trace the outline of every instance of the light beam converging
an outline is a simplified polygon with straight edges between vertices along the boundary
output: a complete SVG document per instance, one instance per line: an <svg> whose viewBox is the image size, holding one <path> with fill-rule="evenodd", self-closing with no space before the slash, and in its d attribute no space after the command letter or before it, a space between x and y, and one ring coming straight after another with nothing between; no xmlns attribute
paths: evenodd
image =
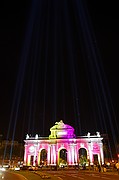
<svg viewBox="0 0 119 180"><path fill-rule="evenodd" d="M70 15L68 15L68 6L67 8L68 4L67 6L66 1L64 3L64 11L65 25L66 23L65 29L67 34L66 38L68 53L67 52L68 56L68 60L69 66L68 64L70 71L70 76L72 89L74 109L75 115L75 128L78 124L78 127L80 127L80 134L81 132L81 126L80 119L79 115L80 117L79 109L78 98L79 98L77 94L77 84L75 74L75 69L74 64L75 58L73 50L74 51L72 44L73 43L72 40L71 29L70 18L69 20ZM77 133L76 131L77 134L79 130L77 127L76 129Z"/></svg>
<svg viewBox="0 0 119 180"><path fill-rule="evenodd" d="M81 135L85 132L98 130L103 134L110 134L116 150L117 138L119 134L119 129L115 115L113 105L109 91L108 84L106 80L101 62L101 56L97 47L96 40L86 6L82 0L51 0L53 1L35 0L37 1L32 1L27 20L26 31L21 54L19 70L16 85L8 130L7 141L12 133L12 145L17 133L21 134L21 139L25 136L24 132L30 134L39 134L45 136L49 134L49 128L58 120L64 118L65 121L75 127L77 135ZM23 129L22 135L20 131L16 133L16 128ZM4 160L6 155L7 143L4 154ZM10 160L12 157L12 146L11 147ZM25 121L21 124L21 119ZM114 130L115 124L117 129Z"/></svg>
<svg viewBox="0 0 119 180"><path fill-rule="evenodd" d="M117 141L116 134L114 128L114 124L111 122L113 121L115 117L113 109L113 104L111 103L111 99L109 95L108 86L106 82L105 76L101 65L101 61L99 52L97 48L96 43L92 29L90 27L89 17L87 22L87 18L84 8L83 10L83 6L82 1L77 1L78 12L80 20L80 23L82 27L82 34L84 38L85 48L85 52L87 52L87 56L88 56L87 60L89 71L91 74L92 75L87 77L89 77L90 85L92 84L91 89L93 90L95 97L97 109L98 117L95 118L99 118L99 121L101 125L101 128L105 127L104 130L106 133L108 128L105 124L105 118L109 118L107 120L107 121L110 125L110 129L113 140L113 142L116 150ZM119 132L118 126L116 126L117 128L117 132ZM102 108L103 106L103 110Z"/></svg>

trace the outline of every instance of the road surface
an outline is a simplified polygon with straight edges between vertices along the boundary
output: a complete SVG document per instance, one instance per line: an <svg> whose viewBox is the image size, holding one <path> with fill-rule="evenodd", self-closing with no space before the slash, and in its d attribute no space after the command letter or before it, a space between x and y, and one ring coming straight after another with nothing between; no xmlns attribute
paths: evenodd
<svg viewBox="0 0 119 180"><path fill-rule="evenodd" d="M60 180L119 180L119 177L118 173L112 174L114 173L109 174L111 173L106 173L90 172L74 171L49 171L48 173L53 176Z"/></svg>
<svg viewBox="0 0 119 180"><path fill-rule="evenodd" d="M113 173L103 173L87 171L75 171L66 170L68 171L62 170L58 171L36 171L34 174L33 170L32 172L26 171L20 171L20 174L16 172L17 173L6 171L2 173L0 179L9 180L42 180L41 174L43 174L48 175L45 177L50 177L50 180L119 180L119 176L117 172ZM48 178L44 178L45 180ZM36 172L38 174L35 174Z"/></svg>
<svg viewBox="0 0 119 180"><path fill-rule="evenodd" d="M9 180L27 180L24 176L17 174L12 172L12 173L8 171L2 172L1 170L0 173L0 179Z"/></svg>

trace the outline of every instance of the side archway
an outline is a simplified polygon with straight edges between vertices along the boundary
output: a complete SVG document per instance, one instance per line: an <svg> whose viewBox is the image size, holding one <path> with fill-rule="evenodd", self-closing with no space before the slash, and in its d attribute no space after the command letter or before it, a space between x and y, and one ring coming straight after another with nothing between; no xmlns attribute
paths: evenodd
<svg viewBox="0 0 119 180"><path fill-rule="evenodd" d="M46 166L47 164L47 150L46 149L42 149L40 152L40 165Z"/></svg>

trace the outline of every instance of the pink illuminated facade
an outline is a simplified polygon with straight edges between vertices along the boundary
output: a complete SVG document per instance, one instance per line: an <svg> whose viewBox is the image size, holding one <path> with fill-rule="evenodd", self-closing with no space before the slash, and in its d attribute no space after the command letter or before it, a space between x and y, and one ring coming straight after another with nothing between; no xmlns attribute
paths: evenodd
<svg viewBox="0 0 119 180"><path fill-rule="evenodd" d="M60 122L56 122L54 126L50 129L51 134L47 137L39 137L36 133L36 137L31 137L27 134L25 141L24 139L25 144L24 159L24 164L28 166L32 165L35 166L45 165L50 166L56 166L67 165L67 166L80 165L82 162L82 158L87 165L97 163L102 164L104 163L103 148L103 144L102 142L103 138L101 137L99 132L96 133L96 135L90 135L90 133L87 134L87 136L77 137L74 133L74 128L69 125L63 123L62 119Z"/></svg>

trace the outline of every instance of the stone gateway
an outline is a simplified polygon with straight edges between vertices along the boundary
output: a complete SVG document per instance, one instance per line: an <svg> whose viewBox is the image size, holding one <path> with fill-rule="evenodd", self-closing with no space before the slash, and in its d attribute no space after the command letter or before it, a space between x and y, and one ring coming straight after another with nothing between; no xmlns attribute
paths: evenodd
<svg viewBox="0 0 119 180"><path fill-rule="evenodd" d="M27 134L25 141L24 139L25 144L24 159L24 165L29 166L55 166L59 167L66 166L73 166L77 165L82 166L86 166L96 164L104 164L103 147L102 138L99 132L96 132L96 135L92 135L88 132L86 136L81 136L77 137L74 133L74 129L72 126L65 124L61 119L60 122L56 122L54 126L50 128L50 130L51 134L47 137L41 137L36 134L36 136L32 137Z"/></svg>

